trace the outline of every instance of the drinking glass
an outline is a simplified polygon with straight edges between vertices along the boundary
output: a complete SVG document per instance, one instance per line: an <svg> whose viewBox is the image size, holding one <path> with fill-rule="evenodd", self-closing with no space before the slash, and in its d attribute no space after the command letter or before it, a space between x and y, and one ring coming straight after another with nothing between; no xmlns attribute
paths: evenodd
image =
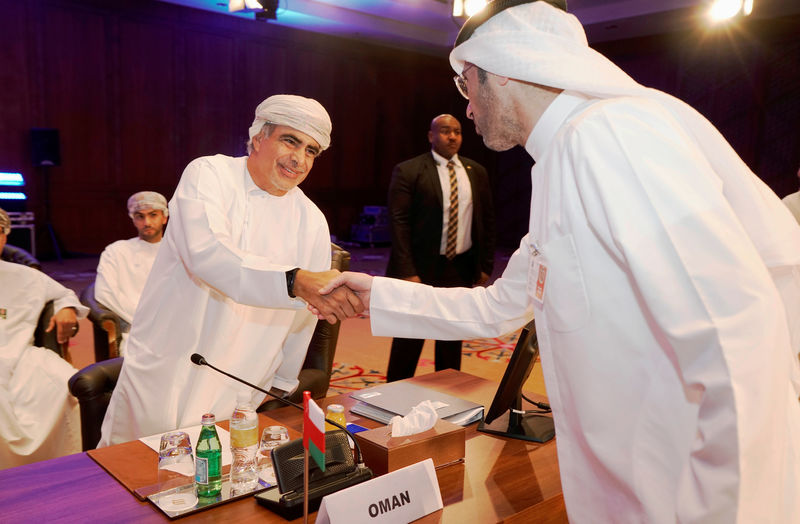
<svg viewBox="0 0 800 524"><path fill-rule="evenodd" d="M263 486L268 487L276 485L276 479L270 453L272 449L284 443L289 441L289 437L287 428L280 426L269 426L263 430L260 442L257 460L257 468L259 476L259 483Z"/></svg>
<svg viewBox="0 0 800 524"><path fill-rule="evenodd" d="M180 511L196 506L197 498L194 483L194 464L192 447L190 438L186 432L180 431L171 431L161 436L159 449L158 468L159 496L157 503L167 511Z"/></svg>

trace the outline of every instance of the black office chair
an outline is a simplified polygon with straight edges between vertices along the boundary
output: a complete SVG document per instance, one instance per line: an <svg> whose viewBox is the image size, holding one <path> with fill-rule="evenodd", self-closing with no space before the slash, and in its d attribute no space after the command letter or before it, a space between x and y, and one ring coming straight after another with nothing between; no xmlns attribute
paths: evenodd
<svg viewBox="0 0 800 524"><path fill-rule="evenodd" d="M122 367L123 356L97 362L77 372L69 381L69 390L79 401L84 451L95 448L100 439L102 422ZM339 331L340 323L332 325L325 321L319 321L309 344L307 355L298 377L299 387L288 399L294 402L300 402L304 390L310 391L315 399L324 398L328 391ZM349 269L351 254L332 243L332 267L341 271ZM273 399L260 405L257 411L262 412L283 406L281 402Z"/></svg>
<svg viewBox="0 0 800 524"><path fill-rule="evenodd" d="M21 248L12 245L6 244L3 248L0 254L0 259L10 262L28 266L38 270L42 269L40 263L32 254Z"/></svg>

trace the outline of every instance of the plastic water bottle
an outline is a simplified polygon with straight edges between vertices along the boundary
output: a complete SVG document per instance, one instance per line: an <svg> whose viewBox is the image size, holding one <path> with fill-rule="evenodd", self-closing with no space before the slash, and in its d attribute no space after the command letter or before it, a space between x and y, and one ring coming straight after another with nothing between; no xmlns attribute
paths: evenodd
<svg viewBox="0 0 800 524"><path fill-rule="evenodd" d="M232 460L230 475L232 489L238 492L250 491L258 481L258 475L256 467L256 459L258 447L258 417L250 402L250 394L246 392L240 392L237 396L237 404L230 419L230 433Z"/></svg>
<svg viewBox="0 0 800 524"><path fill-rule="evenodd" d="M215 424L215 416L211 414L204 414L202 418L202 426L196 447L195 478L198 497L217 497L221 491L221 446Z"/></svg>

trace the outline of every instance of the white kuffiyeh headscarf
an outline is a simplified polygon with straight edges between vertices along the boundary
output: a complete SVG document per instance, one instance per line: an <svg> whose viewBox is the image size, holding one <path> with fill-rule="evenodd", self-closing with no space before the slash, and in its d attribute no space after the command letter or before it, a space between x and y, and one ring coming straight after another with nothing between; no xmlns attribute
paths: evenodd
<svg viewBox="0 0 800 524"><path fill-rule="evenodd" d="M291 127L310 136L317 141L323 150L329 148L332 125L329 115L323 106L315 100L295 95L284 95L273 95L262 102L255 110L255 118L252 125L249 129L249 138L251 139L258 134L266 123L271 123Z"/></svg>
<svg viewBox="0 0 800 524"><path fill-rule="evenodd" d="M640 85L603 55L589 47L583 28L576 17L540 0L503 9L477 27L472 35L453 49L449 57L453 69L460 74L466 61L494 74L576 92L599 98L626 96L642 97L657 101L672 113L696 142L722 183L724 194L738 216L750 218L743 224L768 267L794 264L797 260L786 260L786 242L800 242L796 223L771 190L755 176L713 125L689 105L666 93Z"/></svg>
<svg viewBox="0 0 800 524"><path fill-rule="evenodd" d="M150 209L161 210L165 216L169 216L167 201L165 197L159 193L151 191L142 191L134 194L128 199L127 204L128 212L130 217L133 218L134 213L143 209Z"/></svg>
<svg viewBox="0 0 800 524"><path fill-rule="evenodd" d="M800 348L800 313L795 295L798 278L797 267L800 256L800 232L794 219L772 190L752 172L714 126L703 116L681 100L658 90L642 86L604 56L589 47L584 31L577 18L542 1L533 1L501 10L481 24L471 24L475 32L461 34L450 56L452 68L460 75L467 61L493 74L584 94L598 98L609 98L623 96L642 97L658 102L671 113L695 142L721 183L723 194L778 284L779 289L790 289L789 293L783 295L795 349ZM776 275L791 271L794 276L780 277L793 281L781 286ZM800 378L793 366L795 389L800 395Z"/></svg>

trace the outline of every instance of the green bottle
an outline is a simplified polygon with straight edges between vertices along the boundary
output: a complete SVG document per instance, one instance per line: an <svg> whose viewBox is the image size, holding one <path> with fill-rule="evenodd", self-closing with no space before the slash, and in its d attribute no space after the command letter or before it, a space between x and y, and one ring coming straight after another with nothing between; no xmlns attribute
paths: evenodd
<svg viewBox="0 0 800 524"><path fill-rule="evenodd" d="M215 426L215 416L211 414L204 414L202 418L202 427L196 447L195 474L195 480L198 497L215 497L221 493L221 444Z"/></svg>

